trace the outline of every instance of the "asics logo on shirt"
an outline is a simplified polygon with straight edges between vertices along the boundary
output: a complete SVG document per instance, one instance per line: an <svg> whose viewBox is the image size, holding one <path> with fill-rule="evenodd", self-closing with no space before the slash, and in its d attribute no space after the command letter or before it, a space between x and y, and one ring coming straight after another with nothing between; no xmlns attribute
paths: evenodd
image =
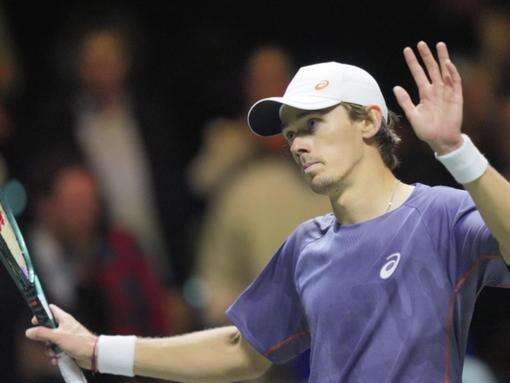
<svg viewBox="0 0 510 383"><path fill-rule="evenodd" d="M399 253L393 253L386 258L387 262L383 266L380 271L380 278L383 279L388 279L395 271L396 270L400 260L401 254Z"/></svg>

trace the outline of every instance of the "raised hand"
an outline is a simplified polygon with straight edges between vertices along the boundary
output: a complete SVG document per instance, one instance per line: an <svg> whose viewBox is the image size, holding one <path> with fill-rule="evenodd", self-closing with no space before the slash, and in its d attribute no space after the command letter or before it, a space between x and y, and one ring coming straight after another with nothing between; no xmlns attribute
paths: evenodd
<svg viewBox="0 0 510 383"><path fill-rule="evenodd" d="M437 154L445 154L461 146L463 141L461 134L461 130L463 110L463 102L461 78L455 66L450 60L446 44L441 42L436 45L439 65L427 44L422 41L416 46L425 65L427 74L420 64L411 48L406 47L403 52L408 67L418 88L419 96L419 103L415 105L406 90L399 86L394 87L393 91L400 106L404 111L418 138L428 143Z"/></svg>
<svg viewBox="0 0 510 383"><path fill-rule="evenodd" d="M31 328L26 331L26 336L30 339L43 342L50 342L58 346L70 356L83 368L90 369L93 352L97 337L88 330L69 314L54 305L49 305L59 327L53 329L41 326ZM33 317L32 323L37 326L37 320ZM51 352L50 357L55 357Z"/></svg>

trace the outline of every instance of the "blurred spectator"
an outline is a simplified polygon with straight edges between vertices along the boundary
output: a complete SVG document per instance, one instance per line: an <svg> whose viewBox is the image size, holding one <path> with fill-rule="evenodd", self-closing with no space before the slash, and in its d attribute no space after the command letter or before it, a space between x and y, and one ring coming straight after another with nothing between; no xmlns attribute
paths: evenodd
<svg viewBox="0 0 510 383"><path fill-rule="evenodd" d="M8 173L9 174L6 156L5 144L11 136L12 132L12 119L11 114L6 105L4 100L0 100L0 164L0 185L3 185L8 177Z"/></svg>
<svg viewBox="0 0 510 383"><path fill-rule="evenodd" d="M486 66L478 60L468 57L455 57L458 69L463 80L463 91L465 107L463 121L463 131L471 137L477 144L487 140L488 133L486 127L487 122L493 118L496 107L496 96L492 79L492 74Z"/></svg>
<svg viewBox="0 0 510 383"><path fill-rule="evenodd" d="M227 321L224 312L235 299L258 275L284 240L299 223L330 211L329 200L313 193L303 181L296 166L279 153L267 151L246 164L224 187L222 192L212 202L207 212L199 245L197 260L199 274L205 285L206 318L210 324L223 324Z"/></svg>
<svg viewBox="0 0 510 383"><path fill-rule="evenodd" d="M161 104L162 99L151 93L149 84L142 84L140 89L135 88L130 76L134 49L122 27L107 25L89 28L80 37L75 56L75 68L78 85L55 99L45 100L39 113L33 138L45 151L55 143L78 147L98 180L110 221L132 233L157 270L165 279L169 278L169 256L185 258L188 252L187 217L189 213L189 198L182 181L183 155L179 139L179 127L166 105ZM174 277L179 279L181 270L175 270Z"/></svg>
<svg viewBox="0 0 510 383"><path fill-rule="evenodd" d="M16 127L20 104L20 96L22 92L22 72L13 36L11 32L9 23L4 11L4 5L2 2L0 5L0 185L3 185L8 178L18 176L19 164L23 146L18 136Z"/></svg>
<svg viewBox="0 0 510 383"><path fill-rule="evenodd" d="M484 63L489 69L494 83L497 86L506 82L504 78L509 79L510 75L506 69L510 63L510 41L508 37L508 32L510 29L510 8L507 4L500 6L488 6L483 8L479 18L479 25L478 23L481 49L481 54Z"/></svg>
<svg viewBox="0 0 510 383"><path fill-rule="evenodd" d="M18 107L21 84L21 69L19 63L18 56L8 18L5 12L5 5L2 1L0 5L0 186L4 187L7 180L18 174L18 159L23 156L23 145L19 146L15 141L16 127L16 112ZM0 349L0 382L20 382L20 377L17 369L12 367L16 364L15 346L16 340L13 334L17 331L17 320L26 310L25 303L6 270L0 266L0 300L2 304L2 318L0 322L0 335L2 342Z"/></svg>
<svg viewBox="0 0 510 383"><path fill-rule="evenodd" d="M480 149L487 157L493 166L501 172L504 162L504 155L501 149L501 144L500 139L503 135L500 122L500 102L493 79L494 74L485 64L482 58L463 57L461 58L456 58L458 69L463 79L464 108L463 125L463 131L470 136Z"/></svg>
<svg viewBox="0 0 510 383"><path fill-rule="evenodd" d="M4 4L0 4L0 97L4 98L7 95L15 93L19 87L20 80L21 75L17 56L10 29L9 24L4 11Z"/></svg>
<svg viewBox="0 0 510 383"><path fill-rule="evenodd" d="M26 305L24 301L7 271L4 267L0 267L0 294L2 305L2 315L0 321L0 334L2 341L0 348L0 382L22 382L19 373L19 369L15 368L17 360L19 359L14 351L16 348L16 342L18 338L14 335L19 329L19 325L18 320L23 314L27 314L26 319L21 325L25 328L29 325L28 315ZM22 334L17 335L22 337Z"/></svg>
<svg viewBox="0 0 510 383"><path fill-rule="evenodd" d="M210 198L198 243L197 264L197 273L203 286L204 310L207 325L224 325L229 322L223 312L261 271L284 240L299 223L330 211L329 200L312 192L301 177L297 168L285 153L284 145L280 137L261 139L250 133L243 115L237 123L209 125L207 135L211 138L204 143L210 146L201 151L201 158L194 163L195 176L199 174L212 176L194 189L206 193ZM290 60L286 53L273 46L256 49L247 62L244 87L248 104L265 97L283 94L290 77ZM301 378L296 376L296 370L288 367L273 367L271 374L261 380L271 382L295 381ZM211 157L214 164L214 156L222 156L224 161L218 168L211 170L206 156ZM239 144L222 147L223 137L235 137ZM309 364L306 355L301 359L294 360L293 364Z"/></svg>
<svg viewBox="0 0 510 383"><path fill-rule="evenodd" d="M53 153L34 170L30 191L33 198L33 222L27 233L27 240L33 260L50 301L74 313L98 333L134 334L146 336L152 336L177 333L172 315L177 308L171 304L173 296L165 290L134 239L129 233L109 225L102 218L102 212L97 185L92 175L81 162L61 153ZM28 381L42 381L41 376L55 374L42 350L32 343L28 344L23 337L18 350L24 355L19 360L23 372ZM99 381L109 381L115 378L104 377Z"/></svg>
<svg viewBox="0 0 510 383"><path fill-rule="evenodd" d="M267 45L254 50L247 60L242 75L241 83L243 95L245 100L242 112L236 119L218 118L208 123L203 130L203 141L198 153L188 169L188 182L192 190L199 196L206 199L221 190L222 186L232 174L248 160L259 152L262 144L280 147L283 142L279 137L266 139L262 139L252 134L247 127L246 118L248 108L259 99L277 94L283 94L290 79L290 74L292 67L290 56L281 48Z"/></svg>

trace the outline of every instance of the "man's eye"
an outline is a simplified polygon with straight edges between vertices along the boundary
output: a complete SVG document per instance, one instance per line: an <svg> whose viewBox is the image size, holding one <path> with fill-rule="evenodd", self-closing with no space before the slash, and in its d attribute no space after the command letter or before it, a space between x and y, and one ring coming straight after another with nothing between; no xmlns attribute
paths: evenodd
<svg viewBox="0 0 510 383"><path fill-rule="evenodd" d="M318 120L312 118L307 121L307 128L312 131L317 127Z"/></svg>

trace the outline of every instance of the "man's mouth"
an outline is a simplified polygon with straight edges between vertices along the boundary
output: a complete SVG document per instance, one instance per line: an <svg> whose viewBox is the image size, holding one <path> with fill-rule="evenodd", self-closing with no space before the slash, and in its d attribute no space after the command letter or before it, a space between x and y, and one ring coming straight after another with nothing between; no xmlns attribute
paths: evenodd
<svg viewBox="0 0 510 383"><path fill-rule="evenodd" d="M314 162L309 162L305 164L302 165L303 170L305 171L313 166L317 164L321 164L320 163L319 161L312 161Z"/></svg>

